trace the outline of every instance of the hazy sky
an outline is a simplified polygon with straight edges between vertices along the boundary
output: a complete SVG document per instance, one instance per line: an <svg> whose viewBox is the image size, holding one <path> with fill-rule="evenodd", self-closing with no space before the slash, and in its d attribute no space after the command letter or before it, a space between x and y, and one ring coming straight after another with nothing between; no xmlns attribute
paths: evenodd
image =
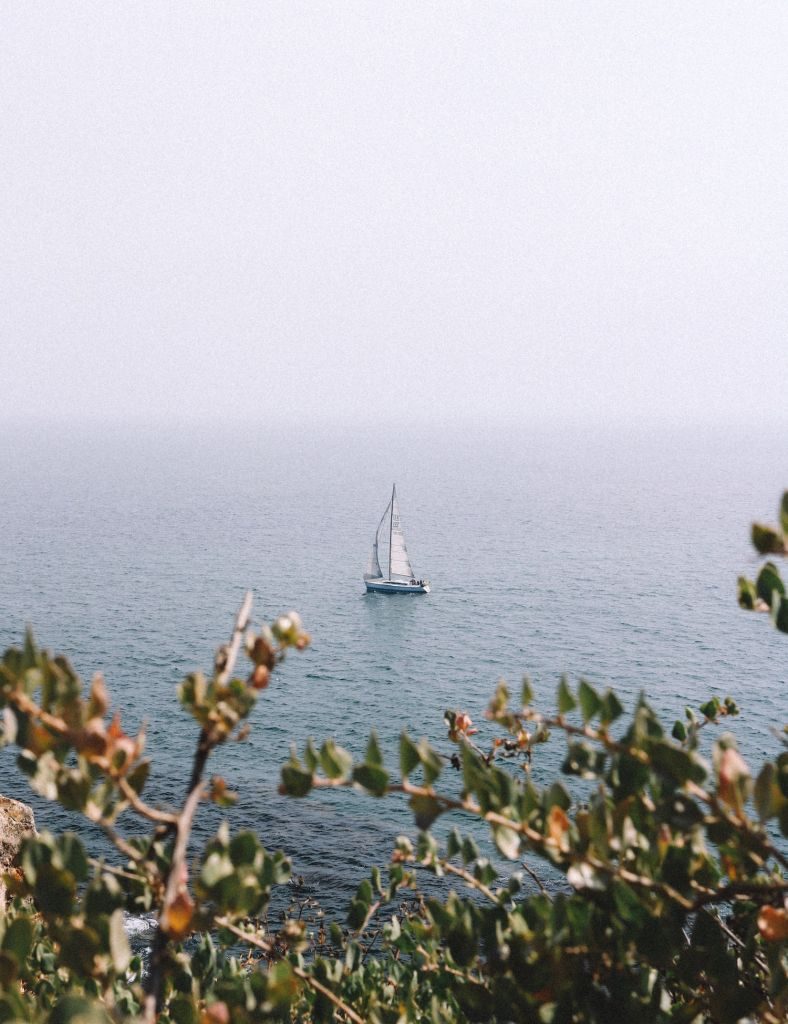
<svg viewBox="0 0 788 1024"><path fill-rule="evenodd" d="M765 420L788 402L788 2L665 0L475 2L106 2L0 2L0 416L323 418L372 419L474 417L532 420Z"/></svg>

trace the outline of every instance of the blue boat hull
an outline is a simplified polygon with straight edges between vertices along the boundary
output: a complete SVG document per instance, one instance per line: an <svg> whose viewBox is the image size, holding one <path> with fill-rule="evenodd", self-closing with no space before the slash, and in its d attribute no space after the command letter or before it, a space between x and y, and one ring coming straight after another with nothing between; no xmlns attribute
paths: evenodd
<svg viewBox="0 0 788 1024"><path fill-rule="evenodd" d="M428 581L419 582L414 584L397 582L388 580L365 580L365 584L367 592L387 593L389 594L398 593L410 594L430 592L430 586Z"/></svg>

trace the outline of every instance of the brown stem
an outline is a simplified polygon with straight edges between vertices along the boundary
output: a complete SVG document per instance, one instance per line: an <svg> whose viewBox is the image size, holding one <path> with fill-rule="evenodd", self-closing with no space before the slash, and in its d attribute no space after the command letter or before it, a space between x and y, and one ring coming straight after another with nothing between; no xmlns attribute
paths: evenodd
<svg viewBox="0 0 788 1024"><path fill-rule="evenodd" d="M176 815L152 807L143 801L124 776L113 767L109 758L101 756L95 756L90 759L92 764L103 772L105 776L116 784L130 806L141 816L151 821L162 824L173 825L177 819ZM78 738L79 730L72 729L63 719L43 710L24 693L12 693L9 699L19 710L40 722L53 733L74 745Z"/></svg>
<svg viewBox="0 0 788 1024"><path fill-rule="evenodd" d="M557 851L561 848L556 840L541 833L524 822L517 822L494 811L483 812L480 806L469 798L455 799L438 794L430 787L417 786L404 779L401 783L390 785L387 791L425 797L435 800L444 810L459 810L469 813L491 825L499 825L519 833L536 849ZM595 870L616 877L634 886L658 892L677 903L688 912L693 910L694 903L670 885L637 874L621 867L587 855L567 854L564 863L585 863ZM332 780L315 779L314 784L317 788L341 785L347 786L351 784L348 779ZM703 895L712 899L717 890L704 890Z"/></svg>
<svg viewBox="0 0 788 1024"><path fill-rule="evenodd" d="M734 813L725 806L716 794L711 793L694 783L688 782L687 791L705 803L734 830L743 831L753 840L761 852L767 856L771 857L785 869L788 870L788 858L770 842L766 835L760 830L754 827L746 816Z"/></svg>
<svg viewBox="0 0 788 1024"><path fill-rule="evenodd" d="M466 869L457 866L448 861L439 858L435 861L445 873L453 875L460 878L470 887L475 889L481 893L492 902L497 904L501 902L496 895L483 883L476 879L474 875ZM419 863L414 857L408 860L415 868L430 869L430 864ZM375 904L376 909L379 904Z"/></svg>
<svg viewBox="0 0 788 1024"><path fill-rule="evenodd" d="M112 823L105 819L99 819L98 823L111 842L121 854L134 863L140 865L145 859L145 855L131 845L117 832Z"/></svg>
<svg viewBox="0 0 788 1024"><path fill-rule="evenodd" d="M139 883L141 880L140 876L132 873L121 868L108 864L101 860L89 856L88 862L92 867L102 872L108 873L116 877Z"/></svg>
<svg viewBox="0 0 788 1024"><path fill-rule="evenodd" d="M311 976L307 972L295 965L291 965L292 971L298 978L315 991L326 997L338 1010L344 1014L355 1024L366 1024L363 1018L359 1015L338 996ZM245 942L254 946L269 955L274 952L273 947L267 942L256 935L245 932L232 923L229 919L223 917L214 919L217 925L229 931Z"/></svg>
<svg viewBox="0 0 788 1024"><path fill-rule="evenodd" d="M150 969L146 980L143 1018L147 1024L153 1024L160 1005L164 978L164 958L168 942L166 920L170 907L184 882L186 854L194 816L203 794L202 777L207 760L217 742L204 727L200 732L185 802L182 810L175 820L162 826L164 835L176 833L169 867L164 881L165 891L151 950ZM235 664L243 634L247 627L252 606L252 592L247 591L236 619L224 666L217 676L217 683L223 683L229 678Z"/></svg>
<svg viewBox="0 0 788 1024"><path fill-rule="evenodd" d="M697 910L709 904L732 902L740 898L770 896L774 896L788 892L788 882L761 883L732 883L721 888L707 892L698 897L692 905L692 911Z"/></svg>
<svg viewBox="0 0 788 1024"><path fill-rule="evenodd" d="M613 740L606 729L595 729L588 725L577 726L567 722L563 715L552 717L547 716L529 709L513 716L523 723L534 723L550 729L559 729L568 735L581 737L600 744L609 752L614 753L624 754L643 763L648 763L649 759L648 754L639 748L635 747Z"/></svg>
<svg viewBox="0 0 788 1024"><path fill-rule="evenodd" d="M124 797L130 805L139 815L155 823L174 825L177 821L177 815L153 808L142 800L125 777L117 777L115 780Z"/></svg>
<svg viewBox="0 0 788 1024"><path fill-rule="evenodd" d="M237 616L226 659L224 666L215 679L218 686L224 685L231 676L240 647L244 632L248 625L252 607L253 597L251 591L247 591Z"/></svg>
<svg viewBox="0 0 788 1024"><path fill-rule="evenodd" d="M525 861L521 861L521 865L526 872L532 879L535 882L542 893L549 896L549 892L539 876Z"/></svg>

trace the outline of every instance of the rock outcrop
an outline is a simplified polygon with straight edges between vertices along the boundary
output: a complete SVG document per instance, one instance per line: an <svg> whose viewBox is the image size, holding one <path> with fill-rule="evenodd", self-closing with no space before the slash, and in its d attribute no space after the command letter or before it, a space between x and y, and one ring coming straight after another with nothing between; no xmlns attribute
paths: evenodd
<svg viewBox="0 0 788 1024"><path fill-rule="evenodd" d="M3 876L12 869L16 857L20 849L22 841L26 835L36 832L34 816L31 807L19 801L0 795L0 908L6 904L6 887L3 881Z"/></svg>

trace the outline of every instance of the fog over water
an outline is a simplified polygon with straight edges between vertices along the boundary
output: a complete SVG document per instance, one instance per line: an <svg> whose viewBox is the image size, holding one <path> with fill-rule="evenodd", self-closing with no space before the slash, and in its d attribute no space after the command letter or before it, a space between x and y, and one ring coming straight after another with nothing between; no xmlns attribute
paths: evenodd
<svg viewBox="0 0 788 1024"><path fill-rule="evenodd" d="M784 405L788 365L788 189L788 9L782 1L637 3L312 2L111 4L81 2L4 4L0 37L0 220L5 256L0 267L0 380L3 384L2 417L306 420L425 421L764 422Z"/></svg>

